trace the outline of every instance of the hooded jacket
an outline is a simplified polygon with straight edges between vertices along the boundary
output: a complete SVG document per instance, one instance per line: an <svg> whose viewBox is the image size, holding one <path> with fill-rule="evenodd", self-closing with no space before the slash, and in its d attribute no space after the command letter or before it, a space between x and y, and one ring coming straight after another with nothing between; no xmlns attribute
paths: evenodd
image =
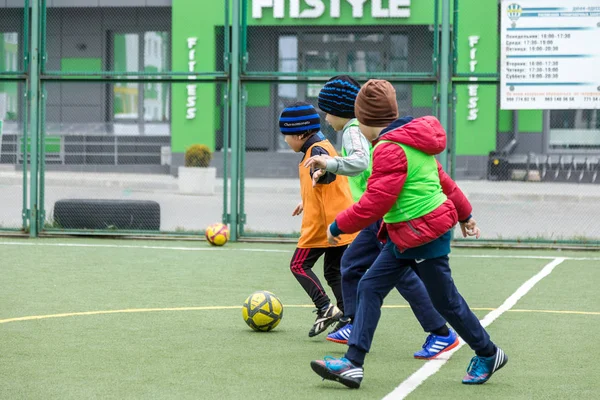
<svg viewBox="0 0 600 400"><path fill-rule="evenodd" d="M377 140L373 142L375 149L373 153L372 174L368 181L367 190L358 202L337 216L336 221L337 228L344 233L351 233L361 230L384 216L397 202L407 178L408 166L408 159L402 147L396 143L405 145L431 156L439 154L446 148L446 133L436 117L428 116L411 120L399 119L385 129ZM380 239L387 239L388 236L401 252L429 243L444 235L459 221L465 221L470 218L472 206L456 184L443 170L437 161L438 173L441 187L447 198L442 204L430 212L410 220L396 223L383 224L379 235Z"/></svg>

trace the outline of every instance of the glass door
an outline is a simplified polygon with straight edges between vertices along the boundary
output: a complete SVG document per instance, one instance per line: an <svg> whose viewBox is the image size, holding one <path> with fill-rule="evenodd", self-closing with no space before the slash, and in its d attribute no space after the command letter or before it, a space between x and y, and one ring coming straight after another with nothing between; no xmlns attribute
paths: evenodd
<svg viewBox="0 0 600 400"><path fill-rule="evenodd" d="M0 81L0 120L5 124L4 129L7 130L7 126L11 127L19 121L19 103L20 99L19 92L19 82ZM12 72L17 73L19 66L19 54L18 32L0 32L0 72Z"/></svg>
<svg viewBox="0 0 600 400"><path fill-rule="evenodd" d="M133 135L169 135L168 123L170 119L170 88L169 84L154 82L139 83L135 82L118 82L111 85L110 96L112 100L109 112L109 119L113 124L114 134ZM138 72L162 72L168 70L168 32L147 31L145 32L112 32L111 37L111 71L133 73Z"/></svg>
<svg viewBox="0 0 600 400"><path fill-rule="evenodd" d="M112 85L112 108L110 118L114 125L114 134L140 134L143 130L142 122L139 117L139 110L141 102L141 93L138 83L126 82L117 82ZM112 59L114 71L131 73L140 71L141 57L139 33L114 33L112 39Z"/></svg>
<svg viewBox="0 0 600 400"><path fill-rule="evenodd" d="M333 76L342 72L347 72L351 75L366 75L377 78L380 73L406 72L409 68L408 61L409 43L407 34L390 32L374 33L366 31L354 33L341 31L330 33L300 32L279 36L279 66L281 72L313 72ZM278 111L282 108L284 102L297 101L306 101L316 106L322 83L290 84L279 85L278 96ZM395 84L400 115L408 115L412 113L411 85ZM323 122L321 131L335 144L340 143L339 135ZM288 147L279 139L279 150Z"/></svg>

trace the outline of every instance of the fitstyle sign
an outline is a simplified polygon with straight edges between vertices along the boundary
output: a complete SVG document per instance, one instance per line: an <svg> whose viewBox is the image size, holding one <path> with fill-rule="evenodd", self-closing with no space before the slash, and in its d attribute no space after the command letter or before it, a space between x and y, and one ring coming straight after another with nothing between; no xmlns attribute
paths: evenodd
<svg viewBox="0 0 600 400"><path fill-rule="evenodd" d="M352 18L359 19L364 16L366 3L370 3L371 15L374 18L410 18L410 0L252 0L252 18L257 19L262 18L264 9L272 9L273 17L277 19L282 19L288 16L293 19L313 19L322 17L327 11L331 18L341 18L341 4L346 3L350 4L352 9Z"/></svg>
<svg viewBox="0 0 600 400"><path fill-rule="evenodd" d="M596 0L503 0L501 10L501 108L510 110L523 109L600 109L600 45L600 2Z"/></svg>

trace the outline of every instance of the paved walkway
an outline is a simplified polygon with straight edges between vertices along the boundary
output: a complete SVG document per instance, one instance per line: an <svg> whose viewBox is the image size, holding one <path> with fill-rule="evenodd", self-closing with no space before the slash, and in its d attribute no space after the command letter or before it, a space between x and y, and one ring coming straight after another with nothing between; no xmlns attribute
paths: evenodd
<svg viewBox="0 0 600 400"><path fill-rule="evenodd" d="M527 239L534 238L557 239L579 239L584 238L600 240L600 185L585 184L520 182L458 181L459 185L472 202L475 216L482 228L484 239ZM46 172L45 206L47 215L51 218L54 202L60 199L72 198L125 199L156 200L161 206L161 229L166 230L201 230L208 224L221 220L223 180L218 178L216 185L216 194L212 196L199 196L179 194L177 186L177 178L167 175L103 173ZM243 207L247 220L245 227L248 231L283 233L299 232L301 219L290 215L299 200L299 181L292 179L247 179L244 183L245 194ZM20 171L0 171L0 225L7 227L18 227L21 221L22 177Z"/></svg>

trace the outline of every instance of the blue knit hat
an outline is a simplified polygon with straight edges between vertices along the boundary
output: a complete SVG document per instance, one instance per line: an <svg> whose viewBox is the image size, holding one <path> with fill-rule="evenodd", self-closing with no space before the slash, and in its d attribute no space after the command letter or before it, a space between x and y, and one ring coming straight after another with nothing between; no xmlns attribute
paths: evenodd
<svg viewBox="0 0 600 400"><path fill-rule="evenodd" d="M354 106L355 100L360 90L360 84L352 78L346 75L340 75L332 78L327 82L321 90L318 97L318 105L321 110L329 114L343 118L355 118Z"/></svg>
<svg viewBox="0 0 600 400"><path fill-rule="evenodd" d="M279 119L279 127L282 134L287 135L299 135L316 132L320 131L320 118L315 108L311 104L300 102L284 109Z"/></svg>

